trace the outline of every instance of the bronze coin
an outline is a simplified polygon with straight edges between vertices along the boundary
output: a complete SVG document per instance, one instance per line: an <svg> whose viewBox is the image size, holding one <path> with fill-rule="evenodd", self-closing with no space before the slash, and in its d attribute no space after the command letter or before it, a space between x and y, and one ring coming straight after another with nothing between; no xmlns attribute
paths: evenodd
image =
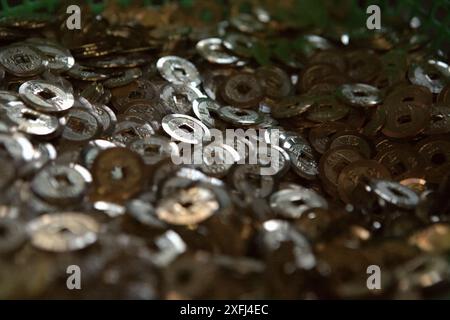
<svg viewBox="0 0 450 320"><path fill-rule="evenodd" d="M354 162L360 160L364 159L364 156L360 153L358 149L349 146L340 147L331 149L324 153L320 159L319 166L319 173L321 181L324 183L324 187L327 188L327 192L331 192L332 196L337 189L338 183L338 178L340 173L345 167Z"/></svg>
<svg viewBox="0 0 450 320"><path fill-rule="evenodd" d="M330 141L331 137L338 132L341 132L345 130L349 130L351 129L344 124L339 122L323 122L319 126L312 128L309 132L309 141L316 151L322 154L326 151Z"/></svg>
<svg viewBox="0 0 450 320"><path fill-rule="evenodd" d="M385 110L381 107L377 107L376 110L374 110L369 118L368 122L364 125L361 132L367 136L374 137L383 127L385 123L386 119L386 114Z"/></svg>
<svg viewBox="0 0 450 320"><path fill-rule="evenodd" d="M450 141L447 136L446 138L440 137L435 137L423 141L418 144L416 148L425 162L424 168L426 172L426 178L429 182L436 183L440 182L445 175L449 172L450 168Z"/></svg>
<svg viewBox="0 0 450 320"><path fill-rule="evenodd" d="M353 131L345 131L343 132L338 132L331 138L330 143L328 147L330 149L338 147L347 146L355 147L357 149L367 158L371 158L374 152L375 148L372 142L368 140L365 136L357 132Z"/></svg>
<svg viewBox="0 0 450 320"><path fill-rule="evenodd" d="M348 69L348 75L356 82L369 82L375 78L381 68L381 62L377 55L369 51L361 50L356 50L358 51L353 51L346 54L346 57Z"/></svg>
<svg viewBox="0 0 450 320"><path fill-rule="evenodd" d="M298 82L300 92L308 92L315 84L319 83L324 82L323 80L325 77L339 74L339 70L334 66L330 64L320 63L322 64L317 64L311 65L304 69L300 75L299 84Z"/></svg>
<svg viewBox="0 0 450 320"><path fill-rule="evenodd" d="M110 148L100 152L93 163L92 172L96 195L103 199L115 202L121 202L126 200L137 194L141 189L145 180L145 166L141 157L136 153L127 148L119 147Z"/></svg>
<svg viewBox="0 0 450 320"><path fill-rule="evenodd" d="M221 93L223 99L232 106L244 108L253 107L257 105L261 101L263 97L263 90L258 79L254 74L242 72L232 75L225 80Z"/></svg>
<svg viewBox="0 0 450 320"><path fill-rule="evenodd" d="M264 66L256 69L256 76L257 76L266 96L273 99L279 99L287 96L291 93L292 89L292 85L291 80L288 74L283 70L277 67L273 66Z"/></svg>
<svg viewBox="0 0 450 320"><path fill-rule="evenodd" d="M338 70L342 73L346 71L347 63L343 55L340 53L333 50L321 50L323 51L318 51L308 60L309 64L328 64L332 65Z"/></svg>
<svg viewBox="0 0 450 320"><path fill-rule="evenodd" d="M427 106L409 103L391 105L386 109L386 121L382 131L383 134L392 138L401 138L414 137L423 131L427 126L431 117L430 110Z"/></svg>
<svg viewBox="0 0 450 320"><path fill-rule="evenodd" d="M437 134L444 134L450 132L450 103L446 104L442 104L438 105L433 105L431 108L431 118L429 123L427 127L423 133L430 135Z"/></svg>
<svg viewBox="0 0 450 320"><path fill-rule="evenodd" d="M275 104L272 108L271 114L274 118L279 119L289 118L297 116L305 113L308 109L312 107L316 100L316 96L299 95L301 96L290 96L283 99Z"/></svg>
<svg viewBox="0 0 450 320"><path fill-rule="evenodd" d="M345 167L340 173L338 179L338 190L341 200L347 203L352 203L362 199L354 199L354 190L363 179L389 179L390 175L389 171L381 164L374 160L360 160L352 163Z"/></svg>
<svg viewBox="0 0 450 320"><path fill-rule="evenodd" d="M395 147L381 151L376 155L375 159L387 168L390 172L392 176L395 180L401 180L412 171L420 169L423 165L423 161L417 151L410 147L406 146L401 146L399 147Z"/></svg>
<svg viewBox="0 0 450 320"><path fill-rule="evenodd" d="M335 121L343 118L350 112L350 108L336 99L335 97L331 96L322 96L316 98L313 105L310 107L306 113L306 119L317 122L322 122Z"/></svg>
<svg viewBox="0 0 450 320"><path fill-rule="evenodd" d="M438 96L437 98L437 102L447 106L450 105L450 84L447 84L441 91Z"/></svg>

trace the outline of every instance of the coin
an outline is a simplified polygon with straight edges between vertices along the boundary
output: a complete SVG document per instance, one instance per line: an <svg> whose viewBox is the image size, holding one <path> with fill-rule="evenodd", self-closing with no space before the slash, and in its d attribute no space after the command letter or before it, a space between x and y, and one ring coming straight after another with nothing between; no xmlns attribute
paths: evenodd
<svg viewBox="0 0 450 320"><path fill-rule="evenodd" d="M31 221L27 226L27 230L30 235L32 245L39 249L52 252L66 252L84 249L97 241L97 237L100 227L94 219L84 214L73 212L62 212L64 213L48 214L39 217Z"/></svg>
<svg viewBox="0 0 450 320"><path fill-rule="evenodd" d="M36 75L42 72L45 68L44 63L40 54L34 49L28 46L24 45L17 45L4 48L0 51L0 64L4 67L6 71L16 76L23 77L27 77Z"/></svg>
<svg viewBox="0 0 450 320"><path fill-rule="evenodd" d="M74 103L74 99L73 94L64 90L58 86L48 82L40 80L31 80L22 84L19 89L19 93L22 99L38 110L44 112L57 113L66 111L72 107Z"/></svg>
<svg viewBox="0 0 450 320"><path fill-rule="evenodd" d="M263 93L262 89L256 76L252 74L246 73L237 73L227 78L223 84L222 97L226 102L233 106L244 108L254 106L262 99Z"/></svg>
<svg viewBox="0 0 450 320"><path fill-rule="evenodd" d="M354 191L358 184L365 179L389 179L390 175L389 171L382 165L376 161L372 160L359 160L354 162L353 162L341 170L339 174L337 182L339 195L342 200L347 203L355 203L355 201L360 201L363 199L353 199Z"/></svg>

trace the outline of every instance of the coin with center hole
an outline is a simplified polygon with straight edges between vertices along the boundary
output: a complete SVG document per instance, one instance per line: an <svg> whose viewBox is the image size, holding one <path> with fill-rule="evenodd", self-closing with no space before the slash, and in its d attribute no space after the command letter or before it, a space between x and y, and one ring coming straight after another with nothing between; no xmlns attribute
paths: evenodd
<svg viewBox="0 0 450 320"><path fill-rule="evenodd" d="M40 80L31 80L22 84L19 88L19 93L22 99L31 106L39 111L53 113L57 113L66 111L72 107L74 103L74 97L72 93L64 90L58 86L46 81Z"/></svg>

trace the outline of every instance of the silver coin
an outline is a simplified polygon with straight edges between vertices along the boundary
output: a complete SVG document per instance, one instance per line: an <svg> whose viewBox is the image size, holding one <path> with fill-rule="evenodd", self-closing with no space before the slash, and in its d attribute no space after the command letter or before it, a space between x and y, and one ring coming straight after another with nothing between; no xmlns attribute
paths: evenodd
<svg viewBox="0 0 450 320"><path fill-rule="evenodd" d="M55 160L57 156L57 152L54 146L50 143L39 143L35 148L35 152L32 160L19 168L19 176L27 176L33 174L37 171L41 169L41 168L52 160Z"/></svg>
<svg viewBox="0 0 450 320"><path fill-rule="evenodd" d="M19 133L9 134L4 134L0 133L0 149L5 150L8 154L15 161L19 163L28 162L32 160L35 152L34 148L28 138L23 135Z"/></svg>
<svg viewBox="0 0 450 320"><path fill-rule="evenodd" d="M417 206L419 202L419 197L414 191L409 188L398 183L392 181L382 180L374 180L370 185L372 190L376 194L383 200L388 203L404 209L411 209Z"/></svg>
<svg viewBox="0 0 450 320"><path fill-rule="evenodd" d="M6 111L6 115L9 120L16 125L18 130L23 132L29 134L37 136L46 136L54 134L60 127L60 123L58 118L54 116L45 114L27 107L21 102L9 102Z"/></svg>
<svg viewBox="0 0 450 320"><path fill-rule="evenodd" d="M300 176L306 179L310 180L315 179L318 174L318 165L314 155L312 147L308 144L293 144L286 148L285 149L288 153L291 160L292 167L295 172Z"/></svg>
<svg viewBox="0 0 450 320"><path fill-rule="evenodd" d="M300 186L296 186L292 188L280 190L274 193L270 198L270 206L274 212L284 218L297 219L306 211L313 208L320 208L327 209L328 205L326 200L316 192L311 189L304 188Z"/></svg>
<svg viewBox="0 0 450 320"><path fill-rule="evenodd" d="M266 145L266 152L261 152L261 147L260 145L258 156L258 163L261 167L262 172L266 175L270 175L281 176L285 174L289 170L290 166L290 158L288 153L282 148L276 145Z"/></svg>
<svg viewBox="0 0 450 320"><path fill-rule="evenodd" d="M0 52L0 64L4 67L6 71L16 76L23 77L27 77L36 75L44 71L45 66L42 57L38 51L26 45L13 45L15 46L4 47Z"/></svg>
<svg viewBox="0 0 450 320"><path fill-rule="evenodd" d="M112 109L105 105L94 105L93 110L97 116L97 120L98 119L101 126L102 131L101 129L103 135L105 136L109 136L110 135L114 132L117 121L117 119L116 115Z"/></svg>
<svg viewBox="0 0 450 320"><path fill-rule="evenodd" d="M354 84L344 84L340 86L337 90L338 96L344 102L353 106L360 107L372 107L377 105L381 103L381 94L378 88L366 84L360 83Z"/></svg>
<svg viewBox="0 0 450 320"><path fill-rule="evenodd" d="M197 43L196 48L198 53L206 60L212 63L219 64L227 65L229 64L233 64L239 61L239 58L230 54L223 46L222 40L219 38L209 38L201 40Z"/></svg>
<svg viewBox="0 0 450 320"><path fill-rule="evenodd" d="M0 90L0 104L1 104L13 101L18 101L20 100L20 96L15 92L14 91Z"/></svg>
<svg viewBox="0 0 450 320"><path fill-rule="evenodd" d="M438 60L430 59L423 63L419 64L412 64L408 72L408 77L411 83L418 85L427 87L431 92L436 94L440 92L450 80L450 67L447 63Z"/></svg>
<svg viewBox="0 0 450 320"><path fill-rule="evenodd" d="M157 217L155 208L150 201L140 198L136 198L138 199L134 199L127 203L127 213L134 219L138 222L146 226L157 229L166 229L168 226Z"/></svg>
<svg viewBox="0 0 450 320"><path fill-rule="evenodd" d="M116 125L114 133L111 138L116 142L127 145L139 137L141 139L152 136L156 133L155 132L154 128L147 122L141 118L134 116L125 116L124 118L119 120Z"/></svg>
<svg viewBox="0 0 450 320"><path fill-rule="evenodd" d="M247 109L243 109L230 106L224 106L218 110L218 115L224 120L233 124L245 126L250 125L255 125L263 121L263 116L259 113L255 111Z"/></svg>
<svg viewBox="0 0 450 320"><path fill-rule="evenodd" d="M157 64L156 64L159 72L163 78L172 83L180 85L185 84L196 86L201 83L200 75L197 69L194 64L187 60L183 58L176 56L166 56L158 59Z"/></svg>
<svg viewBox="0 0 450 320"><path fill-rule="evenodd" d="M100 226L94 219L87 215L74 212L64 212L62 213L48 214L38 217L27 224L27 231L31 238L31 242L33 246L39 249L52 252L66 252L80 250L85 248L91 245L97 241L97 235L100 230Z"/></svg>
<svg viewBox="0 0 450 320"><path fill-rule="evenodd" d="M78 141L76 142L86 141L90 140L94 138L100 133L101 129L97 116L94 113L87 109L79 107L75 107L70 109L67 115L67 122L62 133L63 138L69 141Z"/></svg>
<svg viewBox="0 0 450 320"><path fill-rule="evenodd" d="M215 121L211 114L211 111L216 111L220 109L220 107L217 103L217 102L211 99L207 98L198 98L193 101L192 109L194 114L194 115L208 127L211 128L215 127Z"/></svg>
<svg viewBox="0 0 450 320"><path fill-rule="evenodd" d="M221 144L213 142L209 144L203 148L202 157L203 161L199 168L202 172L208 175L216 177L223 177L227 175L230 169L240 158L236 150L229 146L225 144Z"/></svg>
<svg viewBox="0 0 450 320"><path fill-rule="evenodd" d="M236 190L247 196L251 198L264 198L270 195L273 191L275 185L275 181L273 176L261 174L261 167L258 165L245 164L241 165L237 165L233 171L231 175L231 179L232 183Z"/></svg>
<svg viewBox="0 0 450 320"><path fill-rule="evenodd" d="M176 143L172 142L167 137L157 136L153 135L142 139L137 139L133 141L129 144L129 148L134 151L141 155L142 158L147 165L153 165L159 162L172 156L179 156L179 152L178 147Z"/></svg>
<svg viewBox="0 0 450 320"><path fill-rule="evenodd" d="M190 144L198 144L205 140L209 140L210 136L210 132L208 128L200 121L190 116L182 114L171 114L164 117L162 123L162 128L169 136L178 141L184 142Z"/></svg>
<svg viewBox="0 0 450 320"><path fill-rule="evenodd" d="M25 102L30 104L34 108L40 111L54 113L63 112L71 108L74 103L74 98L73 94L62 89L58 86L46 81L38 80L29 80L21 85L19 88L19 93L21 97Z"/></svg>
<svg viewBox="0 0 450 320"><path fill-rule="evenodd" d="M192 109L193 101L200 97L204 97L204 94L199 90L190 86L186 85L180 85L170 84L163 87L160 94L160 97L164 106L166 107L169 112L174 113L190 113Z"/></svg>
<svg viewBox="0 0 450 320"><path fill-rule="evenodd" d="M86 176L72 165L50 165L44 168L36 174L31 183L31 191L45 201L55 204L64 204L73 203L80 200L84 195L87 189L87 185Z"/></svg>
<svg viewBox="0 0 450 320"><path fill-rule="evenodd" d="M68 70L72 68L75 64L75 60L71 54L70 51L55 45L46 44L42 43L43 44L34 44L34 47L38 49L41 53L43 57L46 61L46 67L53 71L59 72L63 72Z"/></svg>

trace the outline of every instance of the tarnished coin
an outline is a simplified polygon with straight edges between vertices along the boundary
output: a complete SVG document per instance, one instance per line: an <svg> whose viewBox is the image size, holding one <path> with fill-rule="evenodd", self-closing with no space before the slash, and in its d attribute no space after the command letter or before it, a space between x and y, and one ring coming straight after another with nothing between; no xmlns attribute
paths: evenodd
<svg viewBox="0 0 450 320"><path fill-rule="evenodd" d="M173 84L182 85L184 84L196 86L201 83L200 75L196 67L189 61L183 58L175 56L166 56L160 58L157 62L157 67L162 77Z"/></svg>
<svg viewBox="0 0 450 320"><path fill-rule="evenodd" d="M314 153L312 148L309 144L303 143L293 144L283 148L286 150L289 155L293 169L297 174L303 178L310 180L315 179L318 174L318 164L315 158Z"/></svg>
<svg viewBox="0 0 450 320"><path fill-rule="evenodd" d="M435 138L431 138L423 141L416 146L416 148L424 160L424 168L426 173L426 177L428 181L433 182L437 182L441 180L447 173L450 167L450 140L437 137Z"/></svg>
<svg viewBox="0 0 450 320"><path fill-rule="evenodd" d="M367 158L371 158L374 152L375 147L371 141L367 139L364 135L362 135L357 132L348 130L349 131L340 132L336 133L331 139L327 149L330 149L345 146L350 146L354 147L359 150L361 154L362 154Z"/></svg>
<svg viewBox="0 0 450 320"><path fill-rule="evenodd" d="M359 183L373 179L390 179L390 172L381 164L374 160L359 160L354 162L353 162L341 170L338 177L338 191L341 199L347 203L355 203L357 200L359 204L362 200L356 194L356 200L354 191L357 187Z"/></svg>
<svg viewBox="0 0 450 320"><path fill-rule="evenodd" d="M222 97L226 102L233 106L244 108L255 106L259 103L263 96L263 91L261 87L257 77L255 75L248 73L239 73L232 75L226 79L223 85L223 90L221 91Z"/></svg>
<svg viewBox="0 0 450 320"><path fill-rule="evenodd" d="M306 119L316 122L322 122L335 121L344 118L350 111L349 107L343 104L333 97L331 96L325 96L321 97L317 97L314 101L313 105L307 110L306 115Z"/></svg>
<svg viewBox="0 0 450 320"><path fill-rule="evenodd" d="M56 252L66 252L84 249L97 241L97 237L100 227L94 219L84 214L73 212L62 212L64 213L47 214L39 217L31 221L27 226L27 231L31 238L31 243L37 248L45 251Z"/></svg>
<svg viewBox="0 0 450 320"><path fill-rule="evenodd" d="M45 66L42 57L38 51L26 45L16 45L3 48L0 52L0 63L6 70L8 72L16 76L23 77L28 77L36 75L44 71Z"/></svg>
<svg viewBox="0 0 450 320"><path fill-rule="evenodd" d="M142 189L145 179L144 172L145 174L144 163L140 155L126 148L119 147L109 148L100 152L95 159L92 168L93 181L96 194L99 198L109 200L113 202L121 202L130 198L136 194Z"/></svg>
<svg viewBox="0 0 450 320"><path fill-rule="evenodd" d="M292 84L290 78L286 72L279 68L272 66L265 66L257 69L256 71L256 75L258 78L264 91L264 93L267 97L275 99L279 99L287 96L291 93L292 89Z"/></svg>
<svg viewBox="0 0 450 320"><path fill-rule="evenodd" d="M380 152L376 155L375 159L385 166L390 172L393 178L398 181L400 179L406 176L411 172L421 169L423 165L423 161L417 151L407 146L397 147L391 148L384 150Z"/></svg>
<svg viewBox="0 0 450 320"><path fill-rule="evenodd" d="M64 204L73 203L82 199L87 189L88 184L92 179L89 172L85 169L78 165L49 165L36 174L31 183L31 189L35 194L45 201L55 204Z"/></svg>
<svg viewBox="0 0 450 320"><path fill-rule="evenodd" d="M444 134L450 132L450 101L447 105L443 103L439 105L435 105L431 106L431 115L430 122L424 131L424 133L429 135L436 134Z"/></svg>
<svg viewBox="0 0 450 320"><path fill-rule="evenodd" d="M277 119L282 119L294 117L299 116L306 112L313 106L315 102L315 98L303 95L299 96L290 96L283 99L278 102L274 106L271 111L272 116Z"/></svg>
<svg viewBox="0 0 450 320"><path fill-rule="evenodd" d="M345 124L338 122L323 122L319 126L311 128L309 132L309 141L316 151L322 154L326 151L331 139L337 132L341 132L345 130L350 130Z"/></svg>
<svg viewBox="0 0 450 320"><path fill-rule="evenodd" d="M105 150L109 148L117 147L117 145L109 141L100 139L99 139L94 140L89 141L89 143L84 146L80 153L80 158L82 163L86 168L91 169L94 161L98 154L103 150Z"/></svg>
<svg viewBox="0 0 450 320"><path fill-rule="evenodd" d="M19 89L19 93L22 99L36 109L40 111L54 113L63 112L71 108L74 103L74 98L72 93L64 90L58 86L43 80L31 80L22 84Z"/></svg>
<svg viewBox="0 0 450 320"><path fill-rule="evenodd" d="M218 38L208 38L199 41L196 46L197 51L203 58L212 63L219 64L224 64L224 65L236 63L239 59L239 58L227 52L223 45L222 39Z"/></svg>
<svg viewBox="0 0 450 320"><path fill-rule="evenodd" d="M364 156L355 148L347 146L331 149L324 153L320 159L319 168L320 178L323 182L327 192L331 193L333 195L337 190L338 182L338 178L341 172L345 167L354 162L360 160L364 159Z"/></svg>
<svg viewBox="0 0 450 320"><path fill-rule="evenodd" d="M386 109L386 121L382 131L386 136L394 138L406 138L415 136L423 131L428 124L431 116L430 109L426 106L409 103L401 103L403 104L390 105L388 109Z"/></svg>
<svg viewBox="0 0 450 320"><path fill-rule="evenodd" d="M204 140L209 140L210 132L208 128L200 121L192 117L186 115L180 114L171 114L164 117L163 120L162 127L165 132L174 139L183 142L191 144L197 144Z"/></svg>

